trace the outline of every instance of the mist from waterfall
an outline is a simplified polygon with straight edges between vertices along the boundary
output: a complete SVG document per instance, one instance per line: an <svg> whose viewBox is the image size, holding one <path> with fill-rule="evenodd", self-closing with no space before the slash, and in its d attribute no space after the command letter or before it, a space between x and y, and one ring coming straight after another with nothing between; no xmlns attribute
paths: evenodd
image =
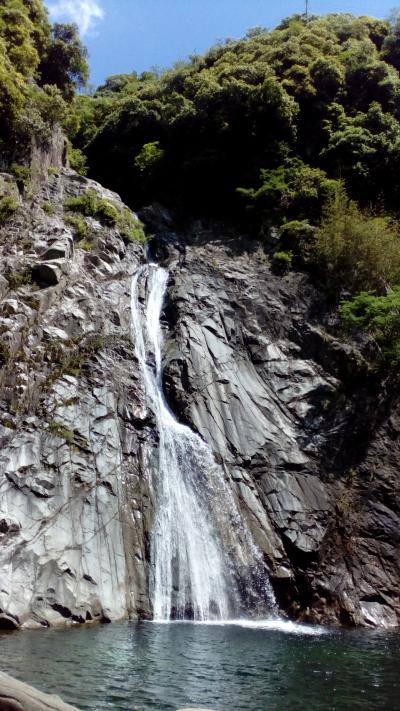
<svg viewBox="0 0 400 711"><path fill-rule="evenodd" d="M155 484L156 499L155 516L151 539L150 593L155 621L190 618L200 621L229 619L239 613L240 599L235 573L238 566L245 566L249 557L257 558L258 552L243 527L240 516L222 470L215 462L211 450L203 440L187 426L179 423L166 402L162 384L162 351L163 341L160 320L168 279L168 271L152 263L140 268L132 280L131 303L132 330L136 353L145 386L148 405L155 415L159 434L158 461ZM266 597L271 596L270 588L266 581ZM140 296L142 284L144 297L142 307Z"/></svg>

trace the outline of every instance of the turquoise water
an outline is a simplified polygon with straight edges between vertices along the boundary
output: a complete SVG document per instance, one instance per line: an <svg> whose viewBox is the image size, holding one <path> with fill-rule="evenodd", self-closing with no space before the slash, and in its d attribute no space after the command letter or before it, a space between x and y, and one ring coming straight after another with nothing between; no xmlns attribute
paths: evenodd
<svg viewBox="0 0 400 711"><path fill-rule="evenodd" d="M211 625L184 623L162 624L139 622L75 628L66 631L40 630L0 634L0 669L49 692L55 693L84 711L173 711L184 706L202 706L221 711L349 711L355 709L381 711L400 708L400 635L395 632L322 630L281 623L269 623L262 628L237 624Z"/></svg>

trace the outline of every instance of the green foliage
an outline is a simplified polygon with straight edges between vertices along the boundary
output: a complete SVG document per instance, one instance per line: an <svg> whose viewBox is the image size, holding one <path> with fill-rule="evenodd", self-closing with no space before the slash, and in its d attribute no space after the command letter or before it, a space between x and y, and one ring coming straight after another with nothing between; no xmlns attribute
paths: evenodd
<svg viewBox="0 0 400 711"><path fill-rule="evenodd" d="M97 207L99 199L97 193L91 189L79 196L68 198L64 201L64 208L71 210L75 212L79 212L84 215L89 216L96 217Z"/></svg>
<svg viewBox="0 0 400 711"><path fill-rule="evenodd" d="M379 296L369 292L362 292L356 295L353 299L342 302L341 309L342 318L348 325L362 329L374 338L380 349L380 353L384 360L396 365L400 364L400 286L396 286L385 295Z"/></svg>
<svg viewBox="0 0 400 711"><path fill-rule="evenodd" d="M86 51L81 44L77 34L77 28L70 25L50 25L42 0L2 0L0 7L0 134L2 139L0 149L6 158L15 154L15 148L21 149L28 144L32 136L42 141L48 140L53 124L66 120L67 102L71 100L76 87L82 85L87 77Z"/></svg>
<svg viewBox="0 0 400 711"><path fill-rule="evenodd" d="M62 423L58 421L54 420L50 420L49 425L49 429L53 435L62 439L73 445L75 436L73 431L68 428Z"/></svg>
<svg viewBox="0 0 400 711"><path fill-rule="evenodd" d="M82 240L87 238L89 231L89 227L86 221L82 215L76 214L68 214L65 216L65 220L73 229L77 240Z"/></svg>
<svg viewBox="0 0 400 711"><path fill-rule="evenodd" d="M92 217L109 226L113 226L117 224L118 218L118 212L116 207L106 199L99 197L97 193L92 189L90 189L80 196L69 198L64 202L64 207L69 210L80 213L83 215Z"/></svg>
<svg viewBox="0 0 400 711"><path fill-rule="evenodd" d="M272 267L277 273L284 274L288 272L292 268L293 254L291 251L280 251L274 253L272 259Z"/></svg>
<svg viewBox="0 0 400 711"><path fill-rule="evenodd" d="M318 266L324 276L335 289L347 288L355 292L361 289L374 290L384 294L389 285L400 282L400 241L398 224L386 216L379 216L363 211L352 201L348 198L342 186L333 199L328 201L324 209L323 217L310 252L310 260Z"/></svg>
<svg viewBox="0 0 400 711"><path fill-rule="evenodd" d="M73 98L75 89L84 86L89 77L89 70L87 60L87 51L80 41L77 25L71 24L63 24L55 23L51 31L51 40L41 60L38 70L41 77L41 83L54 85L59 88L64 98L69 101Z"/></svg>
<svg viewBox="0 0 400 711"><path fill-rule="evenodd" d="M279 232L281 244L284 250L289 250L297 258L307 259L310 248L314 242L315 228L309 224L309 222L305 220L294 220L288 222L281 226Z"/></svg>
<svg viewBox="0 0 400 711"><path fill-rule="evenodd" d="M85 176L87 175L88 169L86 156L83 153L79 148L73 148L71 144L72 143L68 143L68 158L70 166L73 169L79 174Z"/></svg>
<svg viewBox="0 0 400 711"><path fill-rule="evenodd" d="M90 189L83 194L84 195L67 199L64 203L64 207L68 210L80 213L85 216L89 216L99 220L104 225L117 228L124 239L128 241L145 241L145 237L142 224L137 221L129 209L124 207L120 208L104 198L100 198L94 190ZM82 218L78 218L74 223L69 216L70 224L74 225L82 236L86 236L88 234L82 224Z"/></svg>
<svg viewBox="0 0 400 711"><path fill-rule="evenodd" d="M138 206L155 199L188 209L198 208L221 213L249 206L256 221L279 224L285 219L319 219L320 208L333 184L328 182L344 179L350 196L364 204L378 203L384 195L385 207L396 210L400 199L398 169L400 146L400 81L397 56L400 33L398 18L389 21L335 14L322 17L311 17L307 23L301 15L286 20L270 33L258 28L242 40L220 43L203 56L195 56L167 71L112 76L90 97L77 97L69 124L71 140L87 154L92 173L122 194L128 203ZM235 190L241 185L242 200L234 202Z"/></svg>
<svg viewBox="0 0 400 711"><path fill-rule="evenodd" d="M56 211L55 205L52 203L48 201L44 201L41 206L43 211L48 215L54 215Z"/></svg>
<svg viewBox="0 0 400 711"><path fill-rule="evenodd" d="M26 187L26 186L31 178L31 169L27 166L15 163L13 163L10 168L11 173L13 174L17 182L20 187Z"/></svg>
<svg viewBox="0 0 400 711"><path fill-rule="evenodd" d="M135 218L131 211L127 208L123 208L118 217L118 228L121 235L126 242L133 242L137 241L143 243L147 241L147 237L145 234L143 225L139 220Z"/></svg>
<svg viewBox="0 0 400 711"><path fill-rule="evenodd" d="M95 210L93 216L100 220L102 224L112 227L117 225L118 221L119 214L117 209L112 203L105 199L98 199Z"/></svg>
<svg viewBox="0 0 400 711"><path fill-rule="evenodd" d="M72 350L62 354L59 360L59 366L58 375L69 374L69 375L78 376L81 374L83 368L90 358L94 356L106 346L106 339L102 336L91 336L74 346Z"/></svg>
<svg viewBox="0 0 400 711"><path fill-rule="evenodd" d="M134 163L141 173L151 172L157 164L161 161L165 154L164 150L160 148L160 144L159 141L155 141L143 145L143 146L136 157Z"/></svg>
<svg viewBox="0 0 400 711"><path fill-rule="evenodd" d="M334 195L340 185L336 181L328 179L325 173L320 169L310 167L298 159L291 158L286 160L284 164L274 169L262 169L260 175L262 184L259 188L253 189L238 188L237 192L244 198L247 208L252 210L260 217L268 220L277 219L281 216L287 218L292 216L298 218L318 218L323 204L329 196Z"/></svg>
<svg viewBox="0 0 400 711"><path fill-rule="evenodd" d="M390 30L384 40L382 47L381 56L398 70L400 70L400 17L398 12L392 14Z"/></svg>
<svg viewBox="0 0 400 711"><path fill-rule="evenodd" d="M14 197L10 195L5 195L0 198L0 226L4 224L13 214L18 208L18 203Z"/></svg>

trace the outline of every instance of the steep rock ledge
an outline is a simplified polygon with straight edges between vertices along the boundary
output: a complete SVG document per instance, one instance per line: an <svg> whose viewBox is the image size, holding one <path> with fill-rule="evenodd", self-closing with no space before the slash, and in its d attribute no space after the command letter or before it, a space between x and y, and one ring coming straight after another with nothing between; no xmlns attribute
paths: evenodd
<svg viewBox="0 0 400 711"><path fill-rule="evenodd" d="M130 329L130 279L143 257L143 249L136 243L125 244L116 228L106 227L88 217L95 244L83 249L65 215L62 204L67 197L80 195L90 188L119 207L119 197L65 168L55 172L31 194L23 193L20 208L2 230L1 251L0 302L1 378L0 429L0 627L67 624L150 614L147 592L147 537L151 516L151 495L147 466L155 434L150 415L146 410L134 358Z"/></svg>
<svg viewBox="0 0 400 711"><path fill-rule="evenodd" d="M170 402L181 418L195 428L211 446L218 461L223 463L245 519L266 559L279 605L292 617L315 622L396 626L400 611L399 522L399 407L395 392L369 372L361 354L352 345L336 341L322 326L323 309L317 307L320 298L304 276L295 273L283 278L272 274L263 254L255 249L247 252L248 242L232 241L214 229L205 234L199 225L184 237L188 243L184 252L164 236L159 240L158 253L171 263L171 280L166 315L170 325L170 341L166 356L165 382Z"/></svg>
<svg viewBox="0 0 400 711"><path fill-rule="evenodd" d="M393 626L399 616L399 502L398 479L400 413L396 387L371 374L357 349L330 336L324 328L320 298L304 276L291 274L283 279L272 274L261 251L248 251L249 242L220 237L217 226L205 233L200 224L181 240L166 212L151 219L151 211L146 216L152 230L163 237L154 243L158 259L169 261L171 276L164 318L166 334L165 379L167 393L174 410L208 442L222 467L268 568L279 606L294 618L319 622ZM144 258L140 244L125 243L117 229L87 218L93 242L80 241L63 208L64 200L90 190L122 207L118 196L65 168L57 168L44 181L21 193L9 173L1 176L0 189L14 195L21 207L1 230L0 323L0 628L68 624L151 615L148 587L149 538L153 513L152 473L156 464L158 438L153 417L147 408L130 335L130 279Z"/></svg>

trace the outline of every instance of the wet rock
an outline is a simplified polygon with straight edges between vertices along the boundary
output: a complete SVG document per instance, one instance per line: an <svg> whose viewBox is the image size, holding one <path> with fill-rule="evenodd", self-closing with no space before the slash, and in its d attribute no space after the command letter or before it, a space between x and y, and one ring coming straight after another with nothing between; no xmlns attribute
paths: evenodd
<svg viewBox="0 0 400 711"><path fill-rule="evenodd" d="M63 702L58 696L46 694L22 682L17 680L0 671L0 711L77 711L79 710Z"/></svg>
<svg viewBox="0 0 400 711"><path fill-rule="evenodd" d="M0 610L0 630L13 630L17 629L21 626L17 617L4 611Z"/></svg>
<svg viewBox="0 0 400 711"><path fill-rule="evenodd" d="M169 327L164 376L168 399L183 420L196 429L211 446L217 460L227 472L240 509L259 549L263 551L279 605L293 617L316 622L390 626L398 623L400 612L399 596L400 570L398 553L400 496L397 471L400 452L397 424L398 391L394 388L391 404L383 385L369 376L365 360L353 344L341 342L327 333L319 296L301 275L283 279L272 274L257 253L247 252L248 242L223 242L214 228L200 240L198 227L188 234L184 268L174 262L166 311ZM321 323L311 321L310 312L321 319Z"/></svg>
<svg viewBox="0 0 400 711"><path fill-rule="evenodd" d="M395 611L391 607L375 602L361 602L361 613L365 624L375 627L379 627L390 628L399 626Z"/></svg>

